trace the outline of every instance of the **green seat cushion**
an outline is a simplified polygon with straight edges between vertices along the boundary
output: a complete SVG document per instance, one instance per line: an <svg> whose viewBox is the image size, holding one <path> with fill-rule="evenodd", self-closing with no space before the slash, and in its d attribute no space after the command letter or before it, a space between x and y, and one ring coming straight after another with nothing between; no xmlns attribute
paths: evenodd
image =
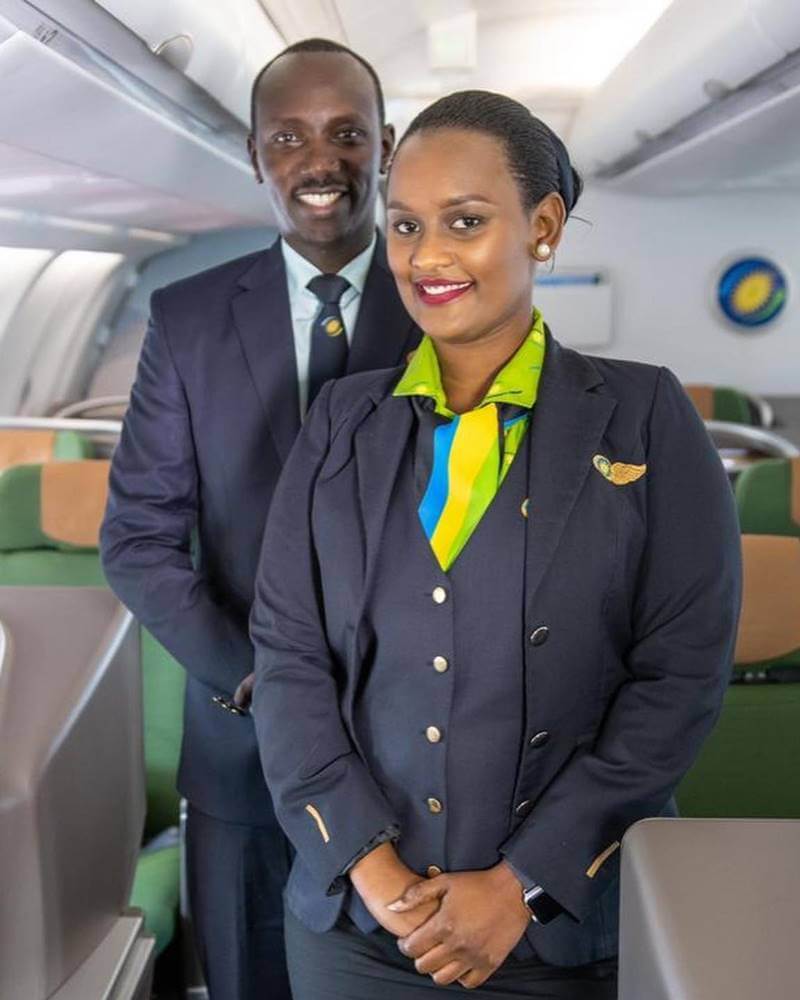
<svg viewBox="0 0 800 1000"><path fill-rule="evenodd" d="M16 465L0 470L0 551L11 551L48 548L69 552L96 551L100 517L105 500L105 484L108 462L91 460L82 462L62 462L42 464ZM61 492L68 510L67 523L53 522L52 497L55 489L61 511ZM50 500L50 524L46 523L46 505L45 492ZM78 544L71 540L84 538L92 540ZM70 521L77 511L77 528Z"/></svg>
<svg viewBox="0 0 800 1000"><path fill-rule="evenodd" d="M148 837L178 823L179 796L175 786L182 736L183 701L186 677L184 669L146 630L141 629L141 649L145 730L144 734L147 786L147 812L145 833Z"/></svg>
<svg viewBox="0 0 800 1000"><path fill-rule="evenodd" d="M138 861L129 905L140 908L144 913L146 928L156 937L156 955L160 954L174 937L180 894L180 858L178 845L173 845L142 853Z"/></svg>
<svg viewBox="0 0 800 1000"><path fill-rule="evenodd" d="M764 459L744 470L736 481L735 494L741 530L747 534L800 537L800 525L791 518L792 477L791 464L787 459ZM769 672L781 667L800 667L800 648L770 663L742 668L738 672L748 670L756 672L762 668Z"/></svg>
<svg viewBox="0 0 800 1000"><path fill-rule="evenodd" d="M800 684L771 684L733 685L728 689L719 723L702 750L696 762L679 787L677 799L681 815L695 817L800 818L800 782L797 776L797 762L800 758Z"/></svg>
<svg viewBox="0 0 800 1000"><path fill-rule="evenodd" d="M88 438L74 431L60 431L55 434L53 453L53 459L60 461L79 460L93 458L95 451L94 446Z"/></svg>
<svg viewBox="0 0 800 1000"><path fill-rule="evenodd" d="M753 416L746 396L738 390L728 387L715 387L714 392L713 414L714 420L727 421L749 425L753 424Z"/></svg>
<svg viewBox="0 0 800 1000"><path fill-rule="evenodd" d="M742 533L755 534L767 534L800 537L800 525L793 520L791 514L791 462L780 458L763 460L743 471L736 481L735 494Z"/></svg>
<svg viewBox="0 0 800 1000"><path fill-rule="evenodd" d="M9 586L106 586L98 554L94 552L65 552L44 549L6 552L0 551L0 585Z"/></svg>
<svg viewBox="0 0 800 1000"><path fill-rule="evenodd" d="M0 551L32 550L51 547L41 528L41 465L15 465L0 471Z"/></svg>

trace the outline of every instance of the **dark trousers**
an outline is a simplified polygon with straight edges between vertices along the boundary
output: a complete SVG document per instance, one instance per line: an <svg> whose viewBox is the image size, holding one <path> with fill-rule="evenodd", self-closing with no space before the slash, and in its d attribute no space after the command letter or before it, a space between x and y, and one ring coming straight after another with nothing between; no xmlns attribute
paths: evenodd
<svg viewBox="0 0 800 1000"><path fill-rule="evenodd" d="M186 827L186 853L189 899L198 952L208 987L210 1000L291 1000L284 950L282 893L289 872L289 847L279 826L259 826L226 822L207 815L189 805Z"/></svg>
<svg viewBox="0 0 800 1000"><path fill-rule="evenodd" d="M446 987L436 986L430 977L418 974L411 960L400 954L393 936L381 930L365 936L345 917L330 931L320 935L312 932L287 910L286 915L286 950L294 1000L434 1000L442 993L449 992L480 1000L518 1000L523 997L553 1000L615 1000L617 993L616 960L609 960L575 968L563 968L546 965L537 959L519 960L510 957L481 988L469 991L457 984Z"/></svg>

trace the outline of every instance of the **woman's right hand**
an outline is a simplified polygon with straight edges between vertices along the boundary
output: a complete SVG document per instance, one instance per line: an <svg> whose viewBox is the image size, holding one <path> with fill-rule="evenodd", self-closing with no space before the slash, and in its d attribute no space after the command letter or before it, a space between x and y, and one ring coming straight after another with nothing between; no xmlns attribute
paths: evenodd
<svg viewBox="0 0 800 1000"><path fill-rule="evenodd" d="M405 937L420 926L439 909L439 903L435 900L421 905L406 913L394 913L386 907L400 897L413 885L424 880L401 861L391 842L380 845L355 864L348 874L353 885L371 914L383 928L397 937Z"/></svg>

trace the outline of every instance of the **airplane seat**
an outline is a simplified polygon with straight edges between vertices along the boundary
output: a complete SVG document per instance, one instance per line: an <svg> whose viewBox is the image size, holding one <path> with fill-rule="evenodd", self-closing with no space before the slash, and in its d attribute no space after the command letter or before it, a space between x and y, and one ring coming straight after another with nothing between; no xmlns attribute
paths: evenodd
<svg viewBox="0 0 800 1000"><path fill-rule="evenodd" d="M22 464L84 459L93 457L93 446L87 438L73 431L32 430L26 429L0 429L0 471L8 467Z"/></svg>
<svg viewBox="0 0 800 1000"><path fill-rule="evenodd" d="M741 529L743 533L758 535L776 535L800 538L800 458L789 459L772 458L761 461L744 470L735 483L735 494ZM778 661L765 666L772 672L786 668L800 668L800 647Z"/></svg>
<svg viewBox="0 0 800 1000"><path fill-rule="evenodd" d="M742 473L736 484L736 499L742 531L751 534L770 534L800 537L800 458L790 459L773 458L763 460Z"/></svg>
<svg viewBox="0 0 800 1000"><path fill-rule="evenodd" d="M742 391L731 387L700 384L688 384L683 386L703 420L716 420L755 426L762 426L761 412L757 401Z"/></svg>
<svg viewBox="0 0 800 1000"><path fill-rule="evenodd" d="M87 459L78 461L57 461L13 466L0 471L0 585L106 587L98 551L99 529L106 501L109 461ZM147 804L143 848L137 867L130 903L144 911L147 927L156 937L159 955L174 936L179 898L180 862L177 834L164 836L164 831L178 826L179 798L175 785L182 730L182 707L186 673L150 634L141 629L141 661L144 714L144 737Z"/></svg>
<svg viewBox="0 0 800 1000"><path fill-rule="evenodd" d="M800 649L800 538L771 535L746 534L742 536L743 574L743 600L734 658L733 684L729 687L718 723L677 792L680 814L691 817L746 818L800 818L800 785L797 781L796 762L800 754L800 661L794 666L787 662L787 654Z"/></svg>

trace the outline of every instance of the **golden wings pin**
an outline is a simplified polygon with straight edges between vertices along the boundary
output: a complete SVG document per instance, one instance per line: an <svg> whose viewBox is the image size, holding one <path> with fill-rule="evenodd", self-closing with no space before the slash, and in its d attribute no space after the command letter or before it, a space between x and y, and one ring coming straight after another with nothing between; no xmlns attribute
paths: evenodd
<svg viewBox="0 0 800 1000"><path fill-rule="evenodd" d="M618 487L637 481L644 475L647 468L646 464L639 465L617 462L612 463L607 457L598 454L593 457L593 465L602 476Z"/></svg>

